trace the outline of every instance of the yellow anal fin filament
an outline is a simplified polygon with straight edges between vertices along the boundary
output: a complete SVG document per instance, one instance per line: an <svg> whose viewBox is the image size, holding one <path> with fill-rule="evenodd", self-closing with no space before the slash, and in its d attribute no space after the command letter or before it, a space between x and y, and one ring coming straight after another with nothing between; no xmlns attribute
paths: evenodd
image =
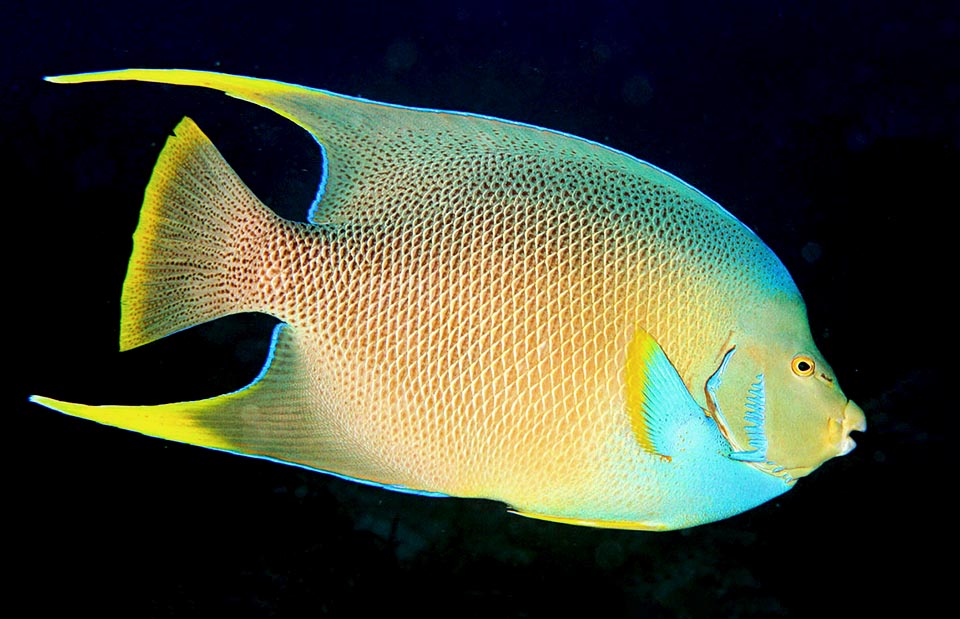
<svg viewBox="0 0 960 619"><path fill-rule="evenodd" d="M669 529L668 526L658 523L615 520L590 519L586 518L552 516L543 514L522 511L514 509L509 509L510 513L534 519L558 523L599 528L604 528L632 530L660 531Z"/></svg>

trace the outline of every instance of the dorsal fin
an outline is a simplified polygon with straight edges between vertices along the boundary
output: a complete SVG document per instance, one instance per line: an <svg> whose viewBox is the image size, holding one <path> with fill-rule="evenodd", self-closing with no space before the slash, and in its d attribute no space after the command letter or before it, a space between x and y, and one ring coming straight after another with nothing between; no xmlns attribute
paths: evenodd
<svg viewBox="0 0 960 619"><path fill-rule="evenodd" d="M204 87L219 90L231 96L263 106L292 121L313 135L323 150L325 167L316 199L307 216L312 224L379 221L384 217L417 212L424 203L400 191L394 204L383 204L391 182L404 182L407 186L413 177L420 183L455 186L457 179L449 177L458 171L467 175L483 156L511 153L527 156L537 152L562 153L567 157L574 151L595 156L623 155L595 143L554 131L473 114L406 107L345 96L322 90L277 81L201 71L174 69L130 69L50 77L45 79L58 83L78 83L128 80Z"/></svg>

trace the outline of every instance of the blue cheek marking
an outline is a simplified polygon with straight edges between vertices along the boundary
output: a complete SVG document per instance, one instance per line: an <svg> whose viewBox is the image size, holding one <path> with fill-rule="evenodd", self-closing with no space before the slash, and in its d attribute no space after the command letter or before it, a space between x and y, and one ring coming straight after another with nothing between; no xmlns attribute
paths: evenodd
<svg viewBox="0 0 960 619"><path fill-rule="evenodd" d="M768 443L765 431L765 387L763 374L759 374L756 381L749 390L746 400L746 410L744 415L745 429L748 439L749 451L734 452L729 455L734 460L750 462L765 462L766 458Z"/></svg>
<svg viewBox="0 0 960 619"><path fill-rule="evenodd" d="M722 383L722 376L736 349L732 347L725 355L719 367L715 373L709 377L706 383L706 391L712 405L713 413L715 417L714 421L720 427L721 433L726 438L728 425L717 398L717 393ZM727 439L729 444L729 437Z"/></svg>
<svg viewBox="0 0 960 619"><path fill-rule="evenodd" d="M739 451L733 449L728 457L736 461L755 463L765 463L768 443L765 433L765 390L763 374L759 374L755 382L748 391L744 418L749 450ZM717 424L723 428L729 428L717 398L717 393L722 382L722 376L736 349L734 348L726 353L719 368L707 381L706 390L712 404Z"/></svg>

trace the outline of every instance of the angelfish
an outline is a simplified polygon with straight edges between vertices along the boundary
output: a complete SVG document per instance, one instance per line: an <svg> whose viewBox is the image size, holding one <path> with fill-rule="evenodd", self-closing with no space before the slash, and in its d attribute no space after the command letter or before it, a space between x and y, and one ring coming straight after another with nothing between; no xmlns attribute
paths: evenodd
<svg viewBox="0 0 960 619"><path fill-rule="evenodd" d="M641 160L591 141L551 130L479 115L390 105L281 82L197 71L136 69L47 78L57 84L129 80L208 87L273 110L312 134L322 149L325 169L305 224L280 218L252 194L193 121L185 117L165 143L147 187L122 296L120 349L127 350L231 313L260 311L278 318L265 368L245 389L208 399L151 406L87 406L36 396L31 400L57 411L157 437L287 463L399 491L498 500L525 516L589 526L657 530L683 528L728 517L778 496L823 462L853 449L852 431L865 430L865 415L845 394L812 340L801 295L782 263L758 237L721 206L681 180Z"/></svg>

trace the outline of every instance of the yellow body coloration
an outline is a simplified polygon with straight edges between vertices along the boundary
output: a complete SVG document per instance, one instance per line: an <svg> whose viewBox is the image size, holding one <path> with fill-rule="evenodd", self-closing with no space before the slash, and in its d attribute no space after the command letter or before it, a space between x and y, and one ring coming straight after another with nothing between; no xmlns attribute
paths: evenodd
<svg viewBox="0 0 960 619"><path fill-rule="evenodd" d="M272 109L312 133L325 151L325 179L305 224L282 220L257 200L191 120L185 118L163 149L147 190L122 299L121 349L129 349L226 314L253 310L280 318L265 371L248 388L212 399L155 406L86 406L37 397L36 402L66 413L172 440L288 462L395 489L502 500L522 514L555 521L623 528L660 529L690 526L736 514L789 489L794 479L853 447L849 432L866 428L861 411L844 396L810 338L803 302L784 266L752 232L703 194L654 166L594 143L549 130L472 115L392 106L272 81L184 70L133 70L50 78L59 83L134 80L209 87Z"/></svg>

